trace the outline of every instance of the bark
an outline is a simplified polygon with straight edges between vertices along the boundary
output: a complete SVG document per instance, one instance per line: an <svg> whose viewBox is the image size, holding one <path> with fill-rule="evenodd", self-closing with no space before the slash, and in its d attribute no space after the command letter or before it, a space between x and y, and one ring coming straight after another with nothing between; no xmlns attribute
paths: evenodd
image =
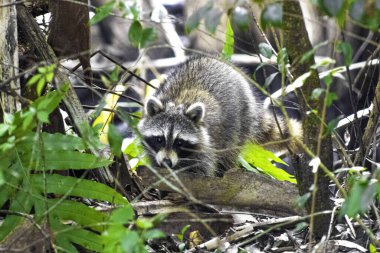
<svg viewBox="0 0 380 253"><path fill-rule="evenodd" d="M364 166L365 158L368 153L369 149L371 145L370 145L377 128L379 119L380 94L380 83L377 83L375 91L375 96L373 99L373 109L371 112L369 116L369 120L365 129L365 131L363 135L362 142L361 146L355 156L354 164L356 165L360 165Z"/></svg>
<svg viewBox="0 0 380 253"><path fill-rule="evenodd" d="M0 24L4 24L0 26L0 83L4 81L14 79L6 85L0 85L0 122L3 122L3 113L13 113L20 109L21 107L17 100L17 93L19 96L20 90L20 86L17 78L15 78L18 72L18 62L17 31L17 21L15 4L9 6L0 8ZM4 4L11 4L15 0L5 0Z"/></svg>
<svg viewBox="0 0 380 253"><path fill-rule="evenodd" d="M296 186L290 183L275 180L260 174L239 170L230 170L222 177L208 177L191 173L177 173L177 176L181 182L182 186L166 169L159 169L157 173L166 178L167 182L162 181L147 168L143 168L137 173L141 176L144 185L166 191L177 192L173 186L183 190L183 194L189 199L193 198L204 203L237 208L248 208L250 212L262 213L279 216L288 216L302 213L302 210L296 208L297 191Z"/></svg>
<svg viewBox="0 0 380 253"><path fill-rule="evenodd" d="M318 150L318 139L320 128L322 115L323 99L313 101L310 97L313 90L320 87L320 81L317 72L313 70L311 75L300 89L298 95L303 121L302 119L304 136L303 140L305 145L325 164L327 168L332 168L333 163L331 138L329 135L322 139L320 153ZM291 63L294 79L311 70L308 68L315 63L313 57L310 57L308 61L300 63L303 54L312 49L302 16L302 12L300 6L299 1L288 0L283 3L283 31L284 45L288 52ZM305 153L295 158L296 168L296 177L300 194L303 195L308 192L313 184L314 175L309 164L311 158ZM319 167L318 172L317 190L316 195L314 212L329 210L331 207L330 196L328 188L329 180ZM327 232L329 224L329 216L317 216L314 221L315 227L314 232L317 237L320 237ZM312 202L311 198L306 206L307 210L311 212ZM312 109L318 110L317 114L311 113L307 113Z"/></svg>
<svg viewBox="0 0 380 253"><path fill-rule="evenodd" d="M51 0L49 2L49 8L51 11L52 19L49 26L50 31L48 38L48 42L55 52L57 56L62 57L76 58L80 61L85 77L86 82L91 86L92 72L91 74L90 55L90 34L89 13L88 0L61 1Z"/></svg>

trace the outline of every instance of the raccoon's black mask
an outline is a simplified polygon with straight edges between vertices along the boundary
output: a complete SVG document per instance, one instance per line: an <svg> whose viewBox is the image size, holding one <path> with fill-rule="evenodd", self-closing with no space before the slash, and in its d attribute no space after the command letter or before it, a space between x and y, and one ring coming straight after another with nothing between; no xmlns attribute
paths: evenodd
<svg viewBox="0 0 380 253"><path fill-rule="evenodd" d="M194 171L202 166L202 161L199 157L201 148L208 144L208 137L203 126L203 119L205 115L205 108L202 102L197 102L190 105L176 105L170 101L164 103L154 96L145 103L145 113L144 117L139 124L139 130L144 139L144 145L151 158L153 165L161 167L166 166L175 169L181 169L190 171Z"/></svg>

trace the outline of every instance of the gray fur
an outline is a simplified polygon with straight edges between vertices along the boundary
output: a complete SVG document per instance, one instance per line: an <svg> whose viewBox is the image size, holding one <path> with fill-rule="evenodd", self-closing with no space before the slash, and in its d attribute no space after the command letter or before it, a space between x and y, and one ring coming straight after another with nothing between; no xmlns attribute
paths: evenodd
<svg viewBox="0 0 380 253"><path fill-rule="evenodd" d="M191 151L187 152L185 157L178 157L178 163L173 168L193 171L207 175L220 175L226 170L235 166L240 147L248 140L259 143L282 139L281 138L272 114L263 107L262 103L257 101L247 80L233 67L226 63L214 58L204 57L193 57L183 64L174 69L163 84L155 92L154 97L162 103L162 110L154 103L146 102L146 112L157 112L152 114L146 113L139 124L139 130L144 138L160 135L165 137L165 149L168 153L174 151L175 139L184 136L196 144ZM161 166L166 164L157 164L155 156L159 150L154 150L150 147L146 147L150 154L154 165ZM290 131L280 116L279 118L280 125L283 133L288 136ZM151 104L156 105L149 109Z"/></svg>

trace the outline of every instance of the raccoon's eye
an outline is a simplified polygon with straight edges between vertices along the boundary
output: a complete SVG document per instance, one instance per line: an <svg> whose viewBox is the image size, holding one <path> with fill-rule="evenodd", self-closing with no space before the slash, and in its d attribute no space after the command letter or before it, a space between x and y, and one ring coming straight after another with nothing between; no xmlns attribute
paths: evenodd
<svg viewBox="0 0 380 253"><path fill-rule="evenodd" d="M156 136L156 142L158 143L162 143L163 142L163 138L158 136L157 138Z"/></svg>
<svg viewBox="0 0 380 253"><path fill-rule="evenodd" d="M177 144L176 142L177 146L182 146L183 145L183 141L179 140L177 140Z"/></svg>

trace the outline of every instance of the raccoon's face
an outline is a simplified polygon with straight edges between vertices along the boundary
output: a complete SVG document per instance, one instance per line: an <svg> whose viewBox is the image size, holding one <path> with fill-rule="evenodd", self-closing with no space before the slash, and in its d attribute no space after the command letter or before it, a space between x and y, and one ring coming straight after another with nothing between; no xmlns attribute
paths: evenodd
<svg viewBox="0 0 380 253"><path fill-rule="evenodd" d="M185 169L186 166L190 167L198 162L196 158L203 146L208 143L207 134L202 126L205 110L203 103L197 102L189 106L179 105L169 102L164 104L159 99L152 97L145 103L145 113L144 117L140 122L138 128L144 139L144 145L151 157L154 165L162 167L167 166L174 169Z"/></svg>

